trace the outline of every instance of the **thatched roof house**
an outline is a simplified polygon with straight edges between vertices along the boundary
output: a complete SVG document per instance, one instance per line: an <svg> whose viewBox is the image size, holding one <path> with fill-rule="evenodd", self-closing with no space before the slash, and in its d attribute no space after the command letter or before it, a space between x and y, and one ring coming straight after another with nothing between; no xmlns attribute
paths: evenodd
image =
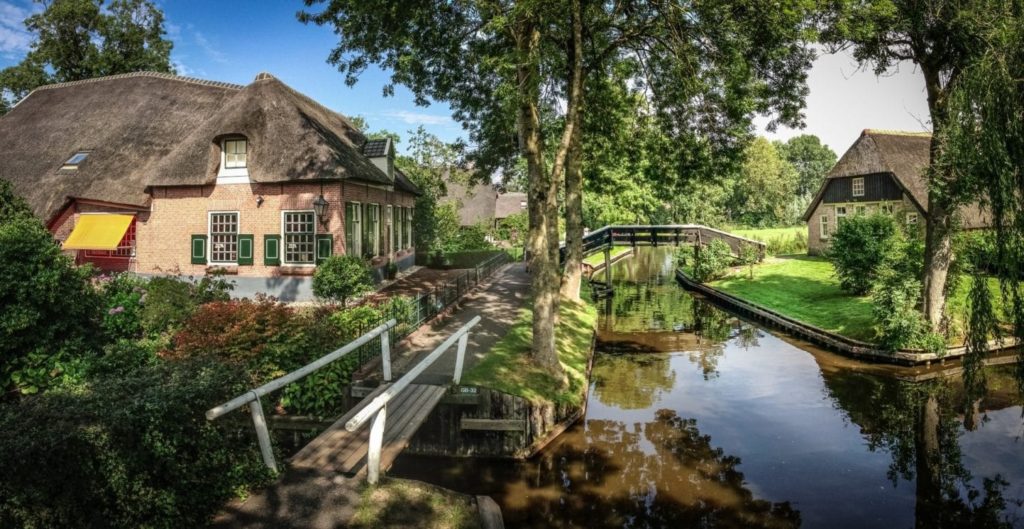
<svg viewBox="0 0 1024 529"><path fill-rule="evenodd" d="M46 219L59 240L67 239L79 214L115 212L134 216L125 237L138 227L138 244L122 245L118 258L126 258L141 271L174 267L187 273L204 272L189 265L223 263L240 275L252 272L272 275L289 271L289 261L304 265L314 248L320 257L342 248L374 259L397 260L401 250L411 246L411 210L418 188L393 166L394 144L368 140L346 117L319 104L264 72L246 86L149 72L140 72L39 87L0 119L0 177L8 179L40 218ZM183 254L191 248L195 254L186 264L145 250L142 242L152 236L156 248L173 239ZM276 239L289 240L298 229L317 236L319 243L292 244L306 253L288 253ZM240 269L247 262L258 260L260 246L249 239L261 235L268 237L266 268ZM241 258L231 249L217 255L196 240L228 240L217 247L241 248ZM155 232L184 229L184 235ZM231 228L236 232L222 236L217 230ZM96 254L105 250L75 246ZM314 212L319 223L307 224Z"/></svg>
<svg viewBox="0 0 1024 529"><path fill-rule="evenodd" d="M821 252L827 244L829 234L844 216L880 210L904 215L907 222L914 223L928 216L928 187L926 172L930 162L930 149L931 135L927 133L865 129L857 140L843 155L827 175L825 181L813 198L803 216L808 225L808 246L811 253ZM976 204L962 209L959 213L963 226L969 230L989 226L989 219Z"/></svg>

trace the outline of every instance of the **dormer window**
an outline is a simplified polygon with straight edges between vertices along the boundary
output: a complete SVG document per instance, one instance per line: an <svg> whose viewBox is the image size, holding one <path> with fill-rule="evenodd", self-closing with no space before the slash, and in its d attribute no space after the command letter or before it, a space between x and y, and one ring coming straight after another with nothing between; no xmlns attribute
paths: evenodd
<svg viewBox="0 0 1024 529"><path fill-rule="evenodd" d="M224 167L230 169L245 168L247 155L247 141L243 139L224 140Z"/></svg>
<svg viewBox="0 0 1024 529"><path fill-rule="evenodd" d="M217 177L217 184L245 184L250 183L247 165L247 152L248 150L247 139L239 137L221 140L221 159L220 168Z"/></svg>
<svg viewBox="0 0 1024 529"><path fill-rule="evenodd" d="M74 154L66 161L64 163L61 168L63 170L76 170L82 162L86 160L89 154L89 151L79 151Z"/></svg>

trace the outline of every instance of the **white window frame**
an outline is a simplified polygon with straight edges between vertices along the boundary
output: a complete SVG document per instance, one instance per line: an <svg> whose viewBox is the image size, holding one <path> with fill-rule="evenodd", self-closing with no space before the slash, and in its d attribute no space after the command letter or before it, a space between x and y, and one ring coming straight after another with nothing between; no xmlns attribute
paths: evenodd
<svg viewBox="0 0 1024 529"><path fill-rule="evenodd" d="M819 221L820 239L828 239L830 235L829 231L831 222L830 222L830 216L826 213L819 216Z"/></svg>
<svg viewBox="0 0 1024 529"><path fill-rule="evenodd" d="M281 266L294 267L315 267L317 260L317 250L318 220L314 210L310 209L297 209L293 210L282 210L280 217L280 231L281 241L279 251ZM313 219L313 261L308 263L294 262L287 261L287 235L285 227L285 221L287 213L308 213L312 215Z"/></svg>
<svg viewBox="0 0 1024 529"><path fill-rule="evenodd" d="M238 238L241 233L241 218L240 211L234 210L220 210L218 211L208 211L207 232L207 261L210 265L233 266L237 266L238 250ZM219 214L232 214L236 215L236 242L235 261L213 261L214 244L212 230L212 217Z"/></svg>
<svg viewBox="0 0 1024 529"><path fill-rule="evenodd" d="M908 212L906 215L906 224L911 225L917 225L919 221L919 216L917 212Z"/></svg>
<svg viewBox="0 0 1024 529"><path fill-rule="evenodd" d="M247 138L226 138L220 142L220 164L217 179L217 184L246 184L250 183L247 163L249 149ZM227 167L227 142L245 141L246 147L246 164L240 167Z"/></svg>
<svg viewBox="0 0 1024 529"><path fill-rule="evenodd" d="M346 255L359 257L362 258L362 227L363 215L362 211L363 203L356 201L344 201L345 212L343 212L345 227L345 247ZM350 247L347 235L349 227L348 225L349 221L347 214L349 204L356 205L354 209L357 213L358 219L358 226L353 231L354 236L355 248Z"/></svg>
<svg viewBox="0 0 1024 529"><path fill-rule="evenodd" d="M869 206L865 204L859 204L854 206L854 211L855 215L869 215Z"/></svg>
<svg viewBox="0 0 1024 529"><path fill-rule="evenodd" d="M377 203L367 203L366 211L369 212L371 208L375 209L376 215L376 219L373 225L373 231L370 235L372 246L372 252L374 257L381 255L380 250L380 240L381 230L380 232L381 225L380 221L381 217L381 204ZM362 219L367 221L370 219Z"/></svg>
<svg viewBox="0 0 1024 529"><path fill-rule="evenodd" d="M863 197L865 194L865 177L857 177L852 179L852 196L857 197ZM859 186L859 192L857 191Z"/></svg>
<svg viewBox="0 0 1024 529"><path fill-rule="evenodd" d="M385 205L385 212L386 226L391 227L388 231L389 237L389 243L388 247L389 253L393 253L396 251L395 242L395 231L393 225L393 205Z"/></svg>
<svg viewBox="0 0 1024 529"><path fill-rule="evenodd" d="M880 211L885 214L892 215L895 213L896 209L895 203L890 202L886 203L880 204Z"/></svg>
<svg viewBox="0 0 1024 529"><path fill-rule="evenodd" d="M841 219L845 218L848 214L848 207L844 205L840 206L835 206L834 210L836 219L836 224L837 230ZM840 208L843 211L840 214Z"/></svg>

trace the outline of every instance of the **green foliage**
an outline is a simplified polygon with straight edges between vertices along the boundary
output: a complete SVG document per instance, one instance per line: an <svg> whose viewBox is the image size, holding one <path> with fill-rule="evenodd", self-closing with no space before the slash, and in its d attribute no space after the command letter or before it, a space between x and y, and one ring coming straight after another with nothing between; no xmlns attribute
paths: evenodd
<svg viewBox="0 0 1024 529"><path fill-rule="evenodd" d="M920 240L911 237L897 229L889 236L883 248L881 258L872 270L871 284L873 312L876 322L877 341L882 347L893 351L905 348L920 348L937 353L945 352L945 341L943 337L932 332L930 327L919 308L922 290L921 282L923 257L923 245Z"/></svg>
<svg viewBox="0 0 1024 529"><path fill-rule="evenodd" d="M822 144L817 136L808 134L802 134L789 139L785 142L776 142L775 146L781 157L792 165L799 175L795 190L796 196L806 196L815 194L824 181L826 174L830 171L837 161L836 153L826 145Z"/></svg>
<svg viewBox="0 0 1024 529"><path fill-rule="evenodd" d="M760 253L757 246L752 244L742 244L739 249L739 262L749 268L749 276L751 280L753 278L754 265L759 261Z"/></svg>
<svg viewBox="0 0 1024 529"><path fill-rule="evenodd" d="M43 10L28 17L24 22L26 29L34 37L29 54L18 64L0 71L0 99L7 99L1 107L9 107L40 85L57 82L64 82L142 70L168 72L174 71L170 61L171 41L164 38L165 33L163 13L150 0L114 0L104 7L101 0L64 0L45 3Z"/></svg>
<svg viewBox="0 0 1024 529"><path fill-rule="evenodd" d="M835 233L831 235L830 244L827 254L828 258L834 265L841 288L856 295L862 295L869 292L878 275L878 271L883 260L892 249L901 235L901 228L891 215L877 214L867 216L859 215L843 219ZM913 279L920 278L916 274Z"/></svg>
<svg viewBox="0 0 1024 529"><path fill-rule="evenodd" d="M76 267L70 259L62 254L49 232L33 216L16 216L0 224L0 268L3 272L3 280L0 284L0 390L14 389L27 394L43 390L63 373L64 365L76 357L95 354L100 336L96 330L101 318L99 312L100 302L89 282L90 268Z"/></svg>
<svg viewBox="0 0 1024 529"><path fill-rule="evenodd" d="M0 474L0 527L51 528L157 528L202 527L239 490L264 483L269 476L262 463L248 426L209 422L204 415L205 410L246 390L245 377L237 370L212 362L138 363L140 353L122 352L119 358L128 364L122 367L107 365L107 373L96 373L82 385L59 387L44 394L0 405Z"/></svg>
<svg viewBox="0 0 1024 529"><path fill-rule="evenodd" d="M334 255L318 265L313 277L312 288L314 294L319 298L335 301L344 305L348 298L362 294L369 291L374 287L368 264L359 257L344 255Z"/></svg>
<svg viewBox="0 0 1024 529"><path fill-rule="evenodd" d="M28 217L32 215L31 210L23 198L15 193L10 182L5 179L0 178L0 223L4 223L19 217Z"/></svg>
<svg viewBox="0 0 1024 529"><path fill-rule="evenodd" d="M521 247L525 242L528 231L528 212L518 212L498 221L496 226L493 231L494 238L500 241L506 241L513 247Z"/></svg>
<svg viewBox="0 0 1024 529"><path fill-rule="evenodd" d="M142 318L144 297L146 293L146 282L134 275L126 273L121 273L108 277L101 277L98 281L98 286L103 303L102 307L103 313L102 327L108 342L115 342L119 340L140 338L142 334Z"/></svg>
<svg viewBox="0 0 1024 529"><path fill-rule="evenodd" d="M723 277L733 261L732 251L729 245L720 239L716 239L701 248L694 247L692 274L695 280L699 282L704 283Z"/></svg>
<svg viewBox="0 0 1024 529"><path fill-rule="evenodd" d="M792 224L796 219L787 217L787 205L793 201L800 176L794 167L781 157L775 146L768 140L758 137L745 150L745 159L737 176L732 198L729 203L733 219L751 226L763 226Z"/></svg>

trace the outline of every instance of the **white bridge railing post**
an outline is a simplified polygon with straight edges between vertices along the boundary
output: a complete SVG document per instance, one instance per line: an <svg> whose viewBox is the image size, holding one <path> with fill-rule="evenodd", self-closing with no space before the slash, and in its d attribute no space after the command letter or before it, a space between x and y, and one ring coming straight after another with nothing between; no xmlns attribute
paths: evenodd
<svg viewBox="0 0 1024 529"><path fill-rule="evenodd" d="M458 342L457 349L456 361L453 374L453 383L458 384L460 383L464 364L464 360L468 342L468 331L460 337Z"/></svg>
<svg viewBox="0 0 1024 529"><path fill-rule="evenodd" d="M381 341L381 356L382 362L383 382L390 382L392 378L391 362L390 355L390 343L389 332L385 331L380 335Z"/></svg>
<svg viewBox="0 0 1024 529"><path fill-rule="evenodd" d="M387 412L386 403L374 416L370 431L367 464L367 479L369 484L373 485L378 482L380 473L380 464L383 436L385 428Z"/></svg>
<svg viewBox="0 0 1024 529"><path fill-rule="evenodd" d="M277 469L276 462L274 457L267 425L259 396L254 391L249 394L254 398L249 404L250 412L257 436L258 443L261 451L262 458L266 466L276 473Z"/></svg>

